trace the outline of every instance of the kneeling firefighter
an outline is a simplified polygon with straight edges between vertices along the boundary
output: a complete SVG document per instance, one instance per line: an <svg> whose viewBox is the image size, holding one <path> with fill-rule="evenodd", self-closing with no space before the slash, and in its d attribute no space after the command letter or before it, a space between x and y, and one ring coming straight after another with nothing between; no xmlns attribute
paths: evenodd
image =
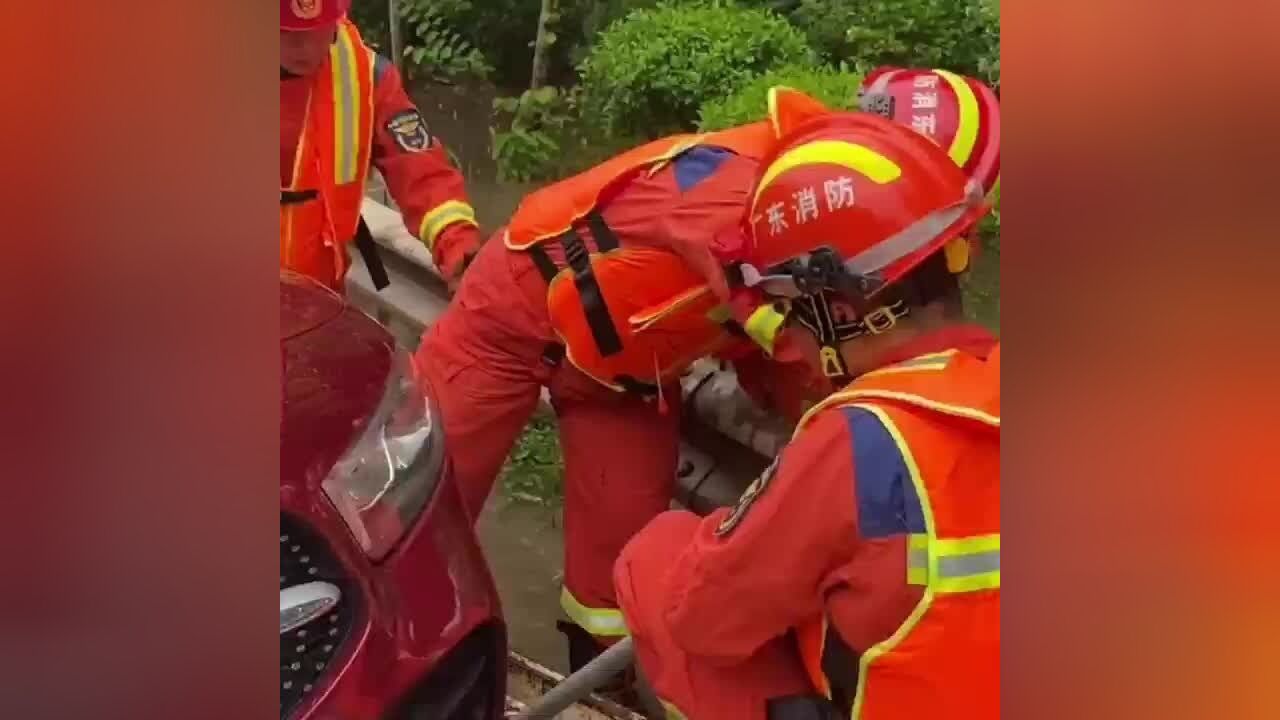
<svg viewBox="0 0 1280 720"><path fill-rule="evenodd" d="M939 69L882 67L866 75L859 94L859 109L881 115L913 129L937 143L968 177L979 183L989 196L999 183L1001 128L998 97L991 88L974 78ZM793 304L796 321L776 339L763 338L766 351L739 345L732 359L739 383L757 405L796 423L809 408L851 380L836 361L815 369L787 337L798 329L802 337L816 335L829 345L880 332L892 325L893 307L872 318L862 318L847 304L834 297L825 308L807 299ZM978 245L957 243L950 247L950 263L958 272L969 266L971 251L978 251ZM761 314L756 325L768 325L766 312ZM774 327L783 327L777 315L771 319Z"/></svg>
<svg viewBox="0 0 1280 720"><path fill-rule="evenodd" d="M998 717L999 595L999 346L985 330L962 325L955 262L967 235L987 210L980 185L969 180L942 148L909 129L871 113L819 116L790 131L762 165L764 169L752 193L747 240L735 271L761 302L816 304L825 313L838 298L862 318L893 316L883 331L834 344L814 333L807 353L816 369L835 362L855 380L810 410L775 463L747 489L736 508L719 510L705 519L683 511L662 513L626 546L614 570L617 593L643 669L674 718L766 720L849 717L877 720ZM808 198L833 189L849 202L815 207ZM793 313L796 326L811 331L810 323Z"/></svg>

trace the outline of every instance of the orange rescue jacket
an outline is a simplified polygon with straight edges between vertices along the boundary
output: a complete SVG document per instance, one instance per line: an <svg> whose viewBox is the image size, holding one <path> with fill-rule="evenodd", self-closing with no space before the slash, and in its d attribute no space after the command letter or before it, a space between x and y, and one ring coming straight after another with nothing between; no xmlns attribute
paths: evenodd
<svg viewBox="0 0 1280 720"><path fill-rule="evenodd" d="M797 432L820 410L851 405L875 414L898 444L923 512L925 532L908 538L907 583L923 587L922 600L901 627L885 641L862 651L857 659L856 690L851 700L853 718L863 720L917 720L923 718L955 718L985 720L999 717L1000 522L999 503L1000 350L998 344L986 360L953 351L927 355L868 373L812 409L801 422ZM817 690L832 698L833 657L849 657L849 653L831 652L842 641L825 618L816 618L797 632L806 668Z"/></svg>
<svg viewBox="0 0 1280 720"><path fill-rule="evenodd" d="M374 53L363 42L355 26L345 19L340 25L329 58L313 79L303 130L296 149L291 185L283 189L280 216L280 250L282 267L313 278L333 288L340 289L349 263L346 245L355 237L370 161L374 117Z"/></svg>
<svg viewBox="0 0 1280 720"><path fill-rule="evenodd" d="M627 151L580 174L528 195L514 214L504 235L507 248L531 252L548 281L547 303L551 324L564 346L566 358L586 374L612 389L650 393L728 337L713 311L718 304L704 286L702 278L673 253L659 248L622 246L597 212L627 181L641 173L654 174L680 154L696 146L715 146L751 158L764 157L776 139L770 123L764 121L719 132L670 136ZM554 241L563 245L567 266L556 266L540 245Z"/></svg>

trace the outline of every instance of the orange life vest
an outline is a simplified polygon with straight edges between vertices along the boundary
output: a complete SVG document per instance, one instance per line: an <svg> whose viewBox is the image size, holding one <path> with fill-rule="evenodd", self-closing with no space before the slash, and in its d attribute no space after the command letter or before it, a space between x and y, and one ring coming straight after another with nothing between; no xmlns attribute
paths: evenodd
<svg viewBox="0 0 1280 720"><path fill-rule="evenodd" d="M909 536L907 583L922 586L923 598L903 625L889 639L863 651L857 659L856 690L851 698L853 718L863 720L919 720L923 718L955 718L985 720L999 717L1000 524L999 519L999 345L985 361L956 351L927 355L866 374L810 411L797 428L802 429L816 413L828 408L855 407L874 414L899 448L922 508L925 532ZM816 618L796 632L806 668L816 688L831 698L830 646L841 642L825 618Z"/></svg>
<svg viewBox="0 0 1280 720"><path fill-rule="evenodd" d="M283 268L301 273L338 290L349 264L346 245L355 237L370 161L373 130L374 54L363 42L355 26L345 19L340 25L328 59L312 80L303 128L295 154L291 185L283 189L280 216L280 255Z"/></svg>
<svg viewBox="0 0 1280 720"><path fill-rule="evenodd" d="M510 249L531 251L548 281L547 303L551 323L563 343L567 359L589 376L614 389L650 392L729 338L716 312L718 304L695 272L673 253L656 248L620 246L598 211L623 184L642 173L654 174L677 156L695 146L715 146L752 159L763 157L776 141L775 130L768 120L719 132L671 136L634 148L578 175L536 191L524 199L506 228L505 243ZM540 246L551 241L563 244L568 267L556 267Z"/></svg>

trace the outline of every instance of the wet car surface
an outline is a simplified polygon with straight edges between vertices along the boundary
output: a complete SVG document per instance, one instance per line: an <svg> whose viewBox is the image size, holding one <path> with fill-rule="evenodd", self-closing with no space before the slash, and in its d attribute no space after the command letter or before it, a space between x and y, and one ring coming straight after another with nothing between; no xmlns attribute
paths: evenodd
<svg viewBox="0 0 1280 720"><path fill-rule="evenodd" d="M280 433L281 717L296 720L390 719L485 720L501 717L504 703L506 635L493 582L452 480L438 423L408 354L382 326L327 289L297 276L281 275L282 424Z"/></svg>

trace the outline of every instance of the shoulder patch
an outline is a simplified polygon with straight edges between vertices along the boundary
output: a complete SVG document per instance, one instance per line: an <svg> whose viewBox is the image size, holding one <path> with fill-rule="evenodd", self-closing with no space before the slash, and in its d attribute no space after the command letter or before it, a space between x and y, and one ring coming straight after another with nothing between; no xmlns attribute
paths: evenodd
<svg viewBox="0 0 1280 720"><path fill-rule="evenodd" d="M746 489L735 507L720 524L715 532L715 537L726 537L741 523L750 508L759 498L769 486L776 472L781 455L779 455Z"/></svg>
<svg viewBox="0 0 1280 720"><path fill-rule="evenodd" d="M919 534L927 531L922 505L904 453L910 450L899 446L893 434L875 414L860 408L842 408L853 445L854 478L859 534L865 538L872 539L904 534Z"/></svg>
<svg viewBox="0 0 1280 720"><path fill-rule="evenodd" d="M404 151L414 153L424 151L432 145L432 139L427 130L425 121L417 109L407 109L391 117L387 122L385 127L399 145Z"/></svg>
<svg viewBox="0 0 1280 720"><path fill-rule="evenodd" d="M732 153L725 149L709 146L696 146L675 157L672 163L678 189L681 193L685 193L713 174Z"/></svg>

